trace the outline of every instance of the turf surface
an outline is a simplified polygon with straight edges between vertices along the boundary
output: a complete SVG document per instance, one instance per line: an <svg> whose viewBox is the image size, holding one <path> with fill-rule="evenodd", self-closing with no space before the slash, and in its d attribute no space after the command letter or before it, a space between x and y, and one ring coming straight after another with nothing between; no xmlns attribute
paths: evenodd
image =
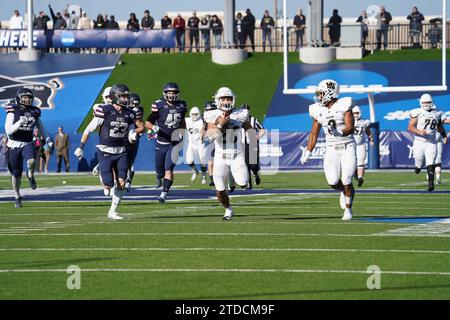
<svg viewBox="0 0 450 320"><path fill-rule="evenodd" d="M450 175L443 173L443 184L436 189L446 193L424 193L426 186L425 177L408 172L368 172L363 189L368 192L357 194L354 205L355 219L347 223L342 223L337 194L328 192L322 172L264 174L261 186L268 194L258 195L247 192L231 199L236 215L232 221L222 222L223 210L214 198L214 191L201 199L177 199L173 195L164 206L155 201L131 200L132 191L118 209L126 219L122 221L107 221L106 216L110 201L90 201L88 196L81 202L66 201L62 202L27 202L27 195L48 190L58 192L81 186L99 186L91 195L102 194L97 178L86 175L37 176L39 188L35 191L24 189L24 208L14 209L7 177L0 177L0 284L0 299L13 299L256 299L450 299L450 225L440 220L424 224L422 218L449 219ZM210 188L189 180L190 174L178 173L173 187L179 192ZM66 284L68 277L66 270L71 264L81 267L81 290L68 290ZM381 269L381 290L367 290L367 281L371 274L365 271L374 264ZM136 187L156 196L159 192L148 187L154 175L137 173L135 180ZM375 193L381 190L405 190L417 193L411 194ZM299 194L277 194L280 189L299 189ZM305 192L300 189L317 189L316 192ZM399 218L384 222L379 218Z"/></svg>

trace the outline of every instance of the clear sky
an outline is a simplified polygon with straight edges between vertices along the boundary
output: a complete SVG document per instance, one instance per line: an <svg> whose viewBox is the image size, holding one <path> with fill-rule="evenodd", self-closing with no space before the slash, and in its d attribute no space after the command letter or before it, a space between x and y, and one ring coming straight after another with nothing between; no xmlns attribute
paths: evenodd
<svg viewBox="0 0 450 320"><path fill-rule="evenodd" d="M75 4L80 6L85 9L90 17L96 17L98 13L114 14L117 20L127 20L130 12L135 12L139 19L143 16L144 9L149 9L153 17L158 20L161 18L166 11L190 11L194 9L200 11L204 10L211 11L223 11L224 0L72 0L34 0L34 9L36 12L43 10L48 13L48 4L51 4L55 11L61 11L68 4ZM384 5L389 12L394 16L407 16L413 6L417 6L424 15L439 15L442 10L441 5L442 0L385 0L381 1L373 0L324 0L324 16L328 18L336 7L342 17L357 17L361 11L372 5ZM282 0L236 0L236 10L244 10L249 7L258 20L261 18L265 9L268 9L273 16L276 1L281 13ZM12 14L14 9L18 9L22 15L26 10L26 0L0 0L0 20L9 20ZM303 8L306 14L307 0L287 0L288 6L288 17L294 17L297 8ZM449 10L450 3L447 6L447 16L449 16Z"/></svg>

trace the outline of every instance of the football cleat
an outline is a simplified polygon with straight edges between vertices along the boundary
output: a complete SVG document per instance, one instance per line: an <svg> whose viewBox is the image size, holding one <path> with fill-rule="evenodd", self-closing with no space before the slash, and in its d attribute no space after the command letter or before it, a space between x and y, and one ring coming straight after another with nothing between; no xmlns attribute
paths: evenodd
<svg viewBox="0 0 450 320"><path fill-rule="evenodd" d="M122 220L123 218L123 217L119 215L116 211L109 211L108 214L108 218L114 220Z"/></svg>
<svg viewBox="0 0 450 320"><path fill-rule="evenodd" d="M362 177L359 177L358 180L357 184L359 188L360 187L363 185L364 181Z"/></svg>
<svg viewBox="0 0 450 320"><path fill-rule="evenodd" d="M233 186L229 187L229 193L233 193L235 190L236 186Z"/></svg>
<svg viewBox="0 0 450 320"><path fill-rule="evenodd" d="M163 191L158 198L159 203L164 204L166 200L167 192L165 192Z"/></svg>
<svg viewBox="0 0 450 320"><path fill-rule="evenodd" d="M207 183L206 179L204 178L202 178L201 184L203 184L203 185Z"/></svg>
<svg viewBox="0 0 450 320"><path fill-rule="evenodd" d="M98 165L94 167L92 171L92 175L97 176L99 175L99 167Z"/></svg>
<svg viewBox="0 0 450 320"><path fill-rule="evenodd" d="M434 185L434 181L433 180L429 180L428 182L428 186L427 191L431 192L434 191L435 187Z"/></svg>
<svg viewBox="0 0 450 320"><path fill-rule="evenodd" d="M191 181L195 181L199 173L198 171L194 171L191 177Z"/></svg>
<svg viewBox="0 0 450 320"><path fill-rule="evenodd" d="M346 209L346 203L345 196L343 192L341 192L340 195L340 205L341 209Z"/></svg>
<svg viewBox="0 0 450 320"><path fill-rule="evenodd" d="M162 185L162 179L157 179L156 182L155 188L157 189L161 187Z"/></svg>
<svg viewBox="0 0 450 320"><path fill-rule="evenodd" d="M22 206L21 198L17 198L19 199L15 199L15 208L21 208Z"/></svg>
<svg viewBox="0 0 450 320"><path fill-rule="evenodd" d="M348 221L352 219L352 210L350 208L346 208L343 215L342 220L343 221Z"/></svg>
<svg viewBox="0 0 450 320"><path fill-rule="evenodd" d="M209 186L214 187L215 185L215 183L214 182L210 182L209 185Z"/></svg>
<svg viewBox="0 0 450 320"><path fill-rule="evenodd" d="M27 176L29 183L30 188L33 190L35 190L37 188L37 184L35 179L33 175L31 175L31 173L28 169L27 174Z"/></svg>
<svg viewBox="0 0 450 320"><path fill-rule="evenodd" d="M421 168L417 168L416 166L415 171L415 173L418 174L421 172Z"/></svg>
<svg viewBox="0 0 450 320"><path fill-rule="evenodd" d="M255 174L255 184L258 185L261 183L261 180L258 174Z"/></svg>
<svg viewBox="0 0 450 320"><path fill-rule="evenodd" d="M223 215L223 220L227 220L225 221L231 220L234 215L234 213L232 209L230 208L226 208L225 213L224 217Z"/></svg>

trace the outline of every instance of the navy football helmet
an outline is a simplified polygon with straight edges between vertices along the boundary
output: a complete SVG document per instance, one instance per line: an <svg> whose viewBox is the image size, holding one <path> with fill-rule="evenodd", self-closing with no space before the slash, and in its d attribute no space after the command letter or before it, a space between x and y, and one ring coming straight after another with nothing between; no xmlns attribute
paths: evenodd
<svg viewBox="0 0 450 320"><path fill-rule="evenodd" d="M215 110L217 109L217 105L212 101L207 101L204 105L204 110L207 111Z"/></svg>
<svg viewBox="0 0 450 320"><path fill-rule="evenodd" d="M179 100L180 95L180 91L179 87L176 83L172 82L166 83L163 89L163 96L166 101L175 101Z"/></svg>
<svg viewBox="0 0 450 320"><path fill-rule="evenodd" d="M129 98L129 103L131 107L136 107L140 106L141 102L141 100L140 96L136 93L130 93Z"/></svg>
<svg viewBox="0 0 450 320"><path fill-rule="evenodd" d="M23 88L21 88L16 94L16 100L17 104L27 107L33 105L34 97L34 95L31 89Z"/></svg>
<svg viewBox="0 0 450 320"><path fill-rule="evenodd" d="M129 99L130 91L128 87L126 85L122 84L117 84L113 86L112 87L110 91L110 98L113 104L116 104L123 107L127 107L129 104Z"/></svg>

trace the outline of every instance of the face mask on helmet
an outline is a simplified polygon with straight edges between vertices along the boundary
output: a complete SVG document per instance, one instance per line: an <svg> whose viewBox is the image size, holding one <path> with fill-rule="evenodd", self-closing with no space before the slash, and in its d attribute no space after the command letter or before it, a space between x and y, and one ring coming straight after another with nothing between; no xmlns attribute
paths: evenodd
<svg viewBox="0 0 450 320"><path fill-rule="evenodd" d="M31 91L27 90L22 90L17 94L16 101L19 105L27 106L31 106L33 105L34 97Z"/></svg>
<svg viewBox="0 0 450 320"><path fill-rule="evenodd" d="M190 111L190 116L193 121L198 121L196 120L200 119L200 111L198 107L193 107Z"/></svg>
<svg viewBox="0 0 450 320"><path fill-rule="evenodd" d="M112 103L118 105L122 107L128 107L129 103L129 96L130 94L129 89L126 85L118 84L120 85L115 85L111 88L110 95L110 96Z"/></svg>
<svg viewBox="0 0 450 320"><path fill-rule="evenodd" d="M421 108L425 110L426 111L431 111L434 107L433 103L433 99L432 99L431 95L427 94L423 94L420 99L420 102Z"/></svg>
<svg viewBox="0 0 450 320"><path fill-rule="evenodd" d="M178 91L167 90L169 91L164 91L164 99L167 101L175 101L179 100L179 97L180 95Z"/></svg>
<svg viewBox="0 0 450 320"><path fill-rule="evenodd" d="M315 102L322 106L326 106L331 100L337 98L337 97L339 93L339 85L333 80L322 80L317 87L315 94L314 99Z"/></svg>
<svg viewBox="0 0 450 320"><path fill-rule="evenodd" d="M234 93L230 89L226 87L221 87L217 92L215 96L215 100L216 104L220 110L227 112L229 112L233 110L235 106L235 97Z"/></svg>

